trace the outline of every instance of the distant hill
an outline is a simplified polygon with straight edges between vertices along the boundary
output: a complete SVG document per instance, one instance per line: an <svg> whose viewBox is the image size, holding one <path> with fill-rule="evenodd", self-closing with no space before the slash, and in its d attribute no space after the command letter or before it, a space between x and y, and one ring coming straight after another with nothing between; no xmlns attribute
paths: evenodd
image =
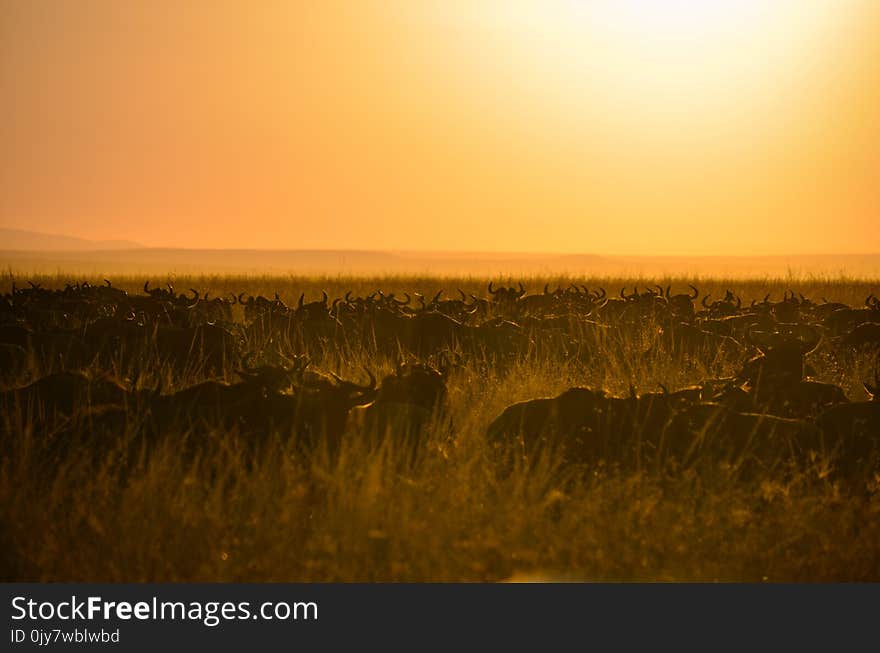
<svg viewBox="0 0 880 653"><path fill-rule="evenodd" d="M0 227L0 267L21 274L63 272L97 274L234 274L257 275L297 274L308 275L374 275L505 276L511 279L538 276L664 277L669 276L775 277L840 276L880 278L880 254L842 255L710 256L601 256L593 254L570 254L498 252L322 250L281 250L155 248L124 240L95 240Z"/></svg>
<svg viewBox="0 0 880 653"><path fill-rule="evenodd" d="M72 252L118 250L143 248L136 242L121 240L93 240L54 234L49 234L18 229L0 228L0 249L4 250L27 251L61 251Z"/></svg>

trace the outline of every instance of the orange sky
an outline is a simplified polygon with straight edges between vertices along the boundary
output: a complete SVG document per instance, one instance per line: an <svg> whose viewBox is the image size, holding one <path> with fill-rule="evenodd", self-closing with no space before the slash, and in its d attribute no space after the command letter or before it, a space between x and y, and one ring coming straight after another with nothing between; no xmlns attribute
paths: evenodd
<svg viewBox="0 0 880 653"><path fill-rule="evenodd" d="M0 226L166 246L544 251L646 254L852 253L880 250L880 5L876 0L363 0L306 2L206 0L0 0Z"/></svg>

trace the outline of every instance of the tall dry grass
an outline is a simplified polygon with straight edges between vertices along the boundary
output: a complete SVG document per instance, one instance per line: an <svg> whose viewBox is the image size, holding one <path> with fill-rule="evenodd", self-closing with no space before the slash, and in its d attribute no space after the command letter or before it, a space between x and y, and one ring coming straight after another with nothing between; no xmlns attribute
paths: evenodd
<svg viewBox="0 0 880 653"><path fill-rule="evenodd" d="M553 455L544 456L534 467L500 475L493 466L484 431L492 419L512 402L556 393L572 385L590 385L623 394L631 384L650 391L659 381L675 389L719 372L678 358L644 358L641 346L614 347L587 362L528 355L502 368L478 356L466 360L450 379L451 438L445 421L433 425L415 459L387 442L376 446L354 427L347 433L338 459L319 455L306 460L285 442L271 442L253 460L229 433L211 434L216 446L194 459L180 455L185 432L164 442L146 459L122 468L110 453L76 450L59 465L45 465L35 453L33 421L21 413L1 416L10 438L0 464L0 576L4 580L145 581L450 581L499 580L524 574L592 580L726 580L815 581L880 580L880 495L877 478L847 483L819 465L744 478L726 465L707 464L682 472L601 464L576 469L563 467ZM301 292L316 299L324 288L329 294L418 291L429 297L441 288L485 294L486 279L349 278L174 278L176 288L195 287L215 295L242 292L280 295L292 304ZM704 279L696 285L715 296L730 287L748 300L790 291L860 305L878 283L843 279L739 281ZM838 381L855 401L877 361L867 355L842 358L829 351L819 351L814 362L822 380ZM329 352L321 366L356 375L363 366L386 373L394 362L362 349ZM137 381L146 385L171 374L145 359ZM614 291L646 280L577 280ZM60 275L35 279L48 288L71 280ZM113 284L137 291L142 279L119 279ZM539 292L546 280L527 279L526 287ZM179 386L202 379L196 368ZM683 289L685 279L659 281ZM569 284L570 279L547 279L551 286ZM30 369L21 381L42 372ZM131 378L136 370L118 369Z"/></svg>

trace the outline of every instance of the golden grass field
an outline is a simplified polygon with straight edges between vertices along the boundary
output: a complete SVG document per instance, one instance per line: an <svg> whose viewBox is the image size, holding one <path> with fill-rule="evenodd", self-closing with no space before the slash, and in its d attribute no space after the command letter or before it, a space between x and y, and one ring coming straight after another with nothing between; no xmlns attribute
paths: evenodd
<svg viewBox="0 0 880 653"><path fill-rule="evenodd" d="M644 359L645 342L583 363L527 356L499 370L478 359L466 359L449 381L453 438L435 428L413 461L389 445L372 447L354 430L347 432L338 459L297 457L281 443L263 451L256 463L246 463L234 444L185 463L172 438L144 464L124 475L98 452L78 452L47 474L27 444L32 434L23 415L4 415L18 442L0 464L0 579L13 580L114 582L226 581L493 581L529 577L597 581L880 581L880 479L840 480L822 464L747 478L720 464L675 473L652 468L619 470L612 462L579 468L563 467L549 455L531 469L518 467L506 477L491 465L485 434L488 425L509 403L554 394L575 385L597 387L623 396L631 384L640 390L684 387L716 373L675 357ZM280 297L292 305L302 291L307 299L328 295L419 292L429 297L442 287L450 297L458 288L484 297L488 279L393 277L357 278L241 277L175 277L176 289L193 287L216 296L242 292ZM703 293L722 294L730 287L746 301L793 290L818 301L822 298L860 306L880 281L840 278L741 280L731 279L602 279L575 280L615 295L621 286L694 282ZM851 400L865 400L862 382L871 378L878 361L868 355L843 360L818 349L811 359L820 380L840 384ZM343 348L326 354L319 367L360 379L366 366L379 376L393 369L394 359ZM117 370L149 387L168 374L146 359L139 370ZM529 293L573 281L565 278L523 278ZM32 278L46 287L62 286L72 278L62 274ZM114 278L114 285L138 292L144 278ZM47 370L30 369L16 383L23 385ZM198 371L176 382L180 387L203 379Z"/></svg>

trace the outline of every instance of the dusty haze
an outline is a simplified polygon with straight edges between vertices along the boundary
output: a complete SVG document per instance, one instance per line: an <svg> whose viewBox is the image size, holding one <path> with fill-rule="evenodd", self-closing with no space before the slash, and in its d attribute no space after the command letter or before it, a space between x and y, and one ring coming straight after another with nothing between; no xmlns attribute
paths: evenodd
<svg viewBox="0 0 880 653"><path fill-rule="evenodd" d="M311 3L231 1L0 0L0 95L11 100L0 104L0 226L165 247L554 252L640 255L865 253L879 238L880 4L867 0L719 0L669 3L662 12L648 0L412 3L403 0Z"/></svg>

